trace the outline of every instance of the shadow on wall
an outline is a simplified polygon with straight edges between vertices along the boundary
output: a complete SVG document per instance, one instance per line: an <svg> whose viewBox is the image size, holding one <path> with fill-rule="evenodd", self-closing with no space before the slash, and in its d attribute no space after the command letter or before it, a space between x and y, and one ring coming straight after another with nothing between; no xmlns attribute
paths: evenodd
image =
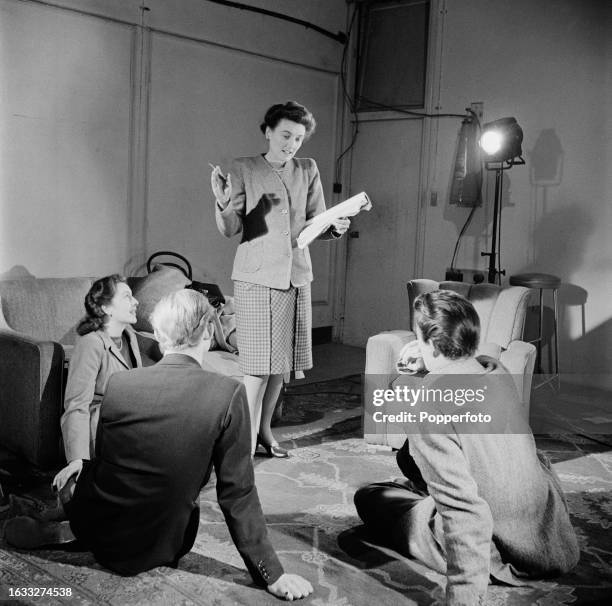
<svg viewBox="0 0 612 606"><path fill-rule="evenodd" d="M571 341L570 328L566 319L576 314L570 312L572 308L579 308L581 338L585 338L587 291L579 285L570 282L571 277L582 267L586 240L593 233L595 225L593 219L579 203L557 209L542 216L533 232L534 248L533 262L517 269L513 274L536 272L556 275L561 279L561 286L559 290L559 313L560 369L565 372L575 367L573 360L578 360L574 344L569 354L567 347ZM543 352L543 365L545 371L553 359L550 345L553 332L554 318L552 295L551 290L544 290L544 310L543 337L546 345ZM534 305L530 306L526 322L525 339L531 339L537 336L539 320L539 308L534 298Z"/></svg>
<svg viewBox="0 0 612 606"><path fill-rule="evenodd" d="M544 187L560 185L563 177L563 172L564 152L559 138L554 129L544 129L540 133L532 150L527 154L530 173L530 181L532 185Z"/></svg>
<svg viewBox="0 0 612 606"><path fill-rule="evenodd" d="M608 353L612 347L612 318L593 328L587 333L583 332L580 337L576 338L567 346L571 348L571 356L560 356L561 360L569 358L570 362L563 367L564 371L572 374L581 375L589 382L593 382L597 386L612 390L612 369L610 365ZM598 375L593 377L588 375Z"/></svg>
<svg viewBox="0 0 612 606"><path fill-rule="evenodd" d="M6 271L1 273L0 274L0 280L13 280L33 278L38 277L33 274L23 265L15 265ZM130 261L124 265L124 272L118 271L121 274L127 276L142 275L146 275L146 264L138 264L134 263L134 266L140 271L135 273L134 271L130 269ZM93 276L94 278L103 276ZM88 278L92 276L84 276ZM104 275L110 275L111 271L110 273Z"/></svg>
<svg viewBox="0 0 612 606"><path fill-rule="evenodd" d="M8 270L0 274L0 280L13 280L27 278L34 278L35 276L29 272L26 267L20 265L16 265Z"/></svg>
<svg viewBox="0 0 612 606"><path fill-rule="evenodd" d="M551 189L560 186L563 179L564 153L561 142L554 129L545 129L540 132L533 148L526 153L528 163L530 183L532 187L530 227L533 233L533 238L530 249L532 253L529 260L532 264L538 262L535 254L538 249L538 243L536 239L536 228L539 220L551 211L549 198Z"/></svg>

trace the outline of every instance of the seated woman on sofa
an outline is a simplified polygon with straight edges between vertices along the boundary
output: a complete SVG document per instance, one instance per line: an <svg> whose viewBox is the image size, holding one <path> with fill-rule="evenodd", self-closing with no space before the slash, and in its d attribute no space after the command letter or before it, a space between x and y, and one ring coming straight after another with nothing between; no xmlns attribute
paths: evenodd
<svg viewBox="0 0 612 606"><path fill-rule="evenodd" d="M59 491L71 476L80 473L84 459L90 459L93 455L100 404L110 377L113 373L143 366L135 333L130 326L137 322L136 311L138 304L124 278L116 273L102 278L94 282L85 298L86 315L77 326L79 336L70 360L64 405L65 411L61 419L61 425L66 458L69 464L54 477L53 484Z"/></svg>

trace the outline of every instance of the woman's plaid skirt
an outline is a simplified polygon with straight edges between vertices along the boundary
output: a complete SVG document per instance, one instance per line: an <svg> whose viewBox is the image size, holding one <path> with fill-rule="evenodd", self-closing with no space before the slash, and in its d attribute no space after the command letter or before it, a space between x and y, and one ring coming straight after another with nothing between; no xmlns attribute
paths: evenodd
<svg viewBox="0 0 612 606"><path fill-rule="evenodd" d="M240 370L245 374L256 375L284 374L293 371L312 369L312 341L311 337L312 317L310 284L285 290L279 290L256 284L234 281L234 290Z"/></svg>

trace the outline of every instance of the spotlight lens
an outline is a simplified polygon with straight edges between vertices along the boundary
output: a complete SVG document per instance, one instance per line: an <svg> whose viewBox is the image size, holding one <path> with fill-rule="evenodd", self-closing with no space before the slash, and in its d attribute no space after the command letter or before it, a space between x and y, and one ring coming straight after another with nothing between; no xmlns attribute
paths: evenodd
<svg viewBox="0 0 612 606"><path fill-rule="evenodd" d="M499 131L495 130L484 132L480 140L480 144L485 153L491 155L495 154L500 151L503 141L503 135Z"/></svg>

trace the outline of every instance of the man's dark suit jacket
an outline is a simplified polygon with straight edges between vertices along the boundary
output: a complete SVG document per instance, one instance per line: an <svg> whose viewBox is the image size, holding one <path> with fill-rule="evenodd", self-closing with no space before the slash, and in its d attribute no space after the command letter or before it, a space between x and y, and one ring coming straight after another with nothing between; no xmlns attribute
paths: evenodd
<svg viewBox="0 0 612 606"><path fill-rule="evenodd" d="M154 366L116 374L111 377L101 408L94 460L85 466L77 482L74 494L66 509L74 535L89 548L101 564L120 574L131 575L162 565L173 565L193 546L199 522L198 494L208 481L214 464L217 481L217 497L234 542L255 582L263 586L275 582L284 571L270 543L255 485L250 449L249 415L244 387L239 381L206 371L190 356L170 353Z"/></svg>

